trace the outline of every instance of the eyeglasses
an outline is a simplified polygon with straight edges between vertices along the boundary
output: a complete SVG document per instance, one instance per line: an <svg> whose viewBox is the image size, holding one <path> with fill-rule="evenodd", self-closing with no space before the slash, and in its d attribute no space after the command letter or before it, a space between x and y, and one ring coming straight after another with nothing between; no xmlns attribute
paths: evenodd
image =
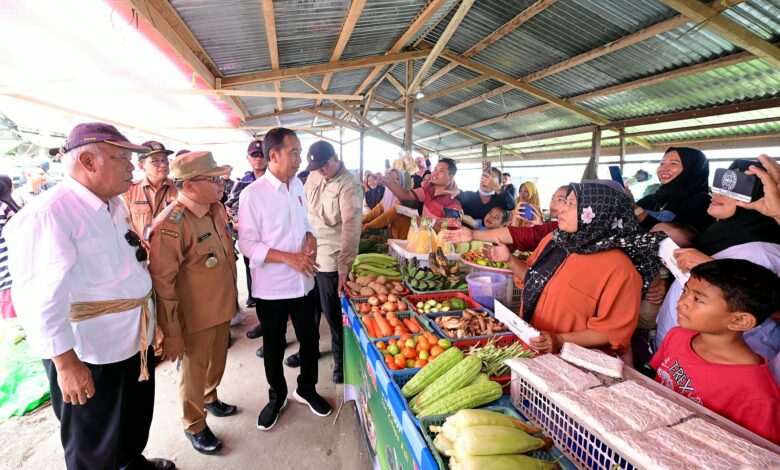
<svg viewBox="0 0 780 470"><path fill-rule="evenodd" d="M131 247L136 248L135 256L138 262L142 262L146 261L148 257L147 253L145 249L142 245L140 237L136 233L131 230L128 230L125 235L125 239Z"/></svg>
<svg viewBox="0 0 780 470"><path fill-rule="evenodd" d="M163 166L163 165L167 166L171 163L169 159L151 159L153 160L149 160L149 163L155 166Z"/></svg>
<svg viewBox="0 0 780 470"><path fill-rule="evenodd" d="M206 176L208 177L193 178L189 181L207 181L213 184L221 184L223 180L220 176Z"/></svg>

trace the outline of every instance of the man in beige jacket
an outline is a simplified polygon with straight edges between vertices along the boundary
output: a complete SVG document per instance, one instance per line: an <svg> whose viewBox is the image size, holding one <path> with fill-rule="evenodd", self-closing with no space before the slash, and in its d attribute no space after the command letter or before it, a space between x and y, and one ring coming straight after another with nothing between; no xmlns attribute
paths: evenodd
<svg viewBox="0 0 780 470"><path fill-rule="evenodd" d="M332 145L324 141L313 143L308 152L308 168L309 174L304 188L308 206L308 214L310 222L317 232L317 263L320 267L316 277L316 283L322 309L330 326L334 361L333 376L334 383L343 383L343 327L340 296L345 287L348 274L357 255L361 229L363 192L362 186L355 176L345 168ZM288 366L295 367L300 363L296 353L285 361ZM321 315L318 315L318 327Z"/></svg>

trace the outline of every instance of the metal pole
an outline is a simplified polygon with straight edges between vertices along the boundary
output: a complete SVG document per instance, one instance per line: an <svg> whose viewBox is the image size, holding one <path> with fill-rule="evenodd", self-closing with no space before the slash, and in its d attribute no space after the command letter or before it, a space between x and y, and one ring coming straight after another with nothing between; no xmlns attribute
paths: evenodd
<svg viewBox="0 0 780 470"><path fill-rule="evenodd" d="M361 127L359 142L359 178L362 182L364 171L364 140L365 130Z"/></svg>
<svg viewBox="0 0 780 470"><path fill-rule="evenodd" d="M619 143L620 147L619 164L621 172L622 173L624 168L625 160L625 128L620 128L619 131Z"/></svg>

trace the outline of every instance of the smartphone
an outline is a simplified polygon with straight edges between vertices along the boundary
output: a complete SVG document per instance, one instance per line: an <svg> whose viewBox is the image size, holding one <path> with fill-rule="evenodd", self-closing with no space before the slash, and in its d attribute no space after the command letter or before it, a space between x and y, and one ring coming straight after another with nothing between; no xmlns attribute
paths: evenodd
<svg viewBox="0 0 780 470"><path fill-rule="evenodd" d="M721 195L737 200L745 202L751 202L755 200L757 196L759 186L758 184L759 180L757 176L747 174L742 171L737 171L729 169L717 169L714 176L712 192Z"/></svg>
<svg viewBox="0 0 780 470"><path fill-rule="evenodd" d="M619 166L615 165L610 165L609 168L611 179L616 182L622 186L625 186L625 183L623 179L622 172Z"/></svg>
<svg viewBox="0 0 780 470"><path fill-rule="evenodd" d="M520 210L520 216L529 221L533 220L534 215L533 211L533 207L529 204L522 204L522 208Z"/></svg>
<svg viewBox="0 0 780 470"><path fill-rule="evenodd" d="M458 219L458 221L461 217L460 213L457 209L443 208L443 214L445 218Z"/></svg>
<svg viewBox="0 0 780 470"><path fill-rule="evenodd" d="M385 169L387 170L391 168L390 160L388 159L386 159L385 162Z"/></svg>

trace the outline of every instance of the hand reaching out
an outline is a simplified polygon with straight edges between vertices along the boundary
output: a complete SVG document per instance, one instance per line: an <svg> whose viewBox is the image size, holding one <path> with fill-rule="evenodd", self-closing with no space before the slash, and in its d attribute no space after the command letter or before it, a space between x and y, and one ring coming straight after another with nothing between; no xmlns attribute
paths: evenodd
<svg viewBox="0 0 780 470"><path fill-rule="evenodd" d="M465 243L473 241L473 235L471 230L467 228L463 227L458 229L445 231L442 237L443 240L454 243Z"/></svg>
<svg viewBox="0 0 780 470"><path fill-rule="evenodd" d="M495 262L509 262L511 256L512 256L508 246L503 244L499 244L496 246L486 247L485 249L486 253L485 254L488 260Z"/></svg>

